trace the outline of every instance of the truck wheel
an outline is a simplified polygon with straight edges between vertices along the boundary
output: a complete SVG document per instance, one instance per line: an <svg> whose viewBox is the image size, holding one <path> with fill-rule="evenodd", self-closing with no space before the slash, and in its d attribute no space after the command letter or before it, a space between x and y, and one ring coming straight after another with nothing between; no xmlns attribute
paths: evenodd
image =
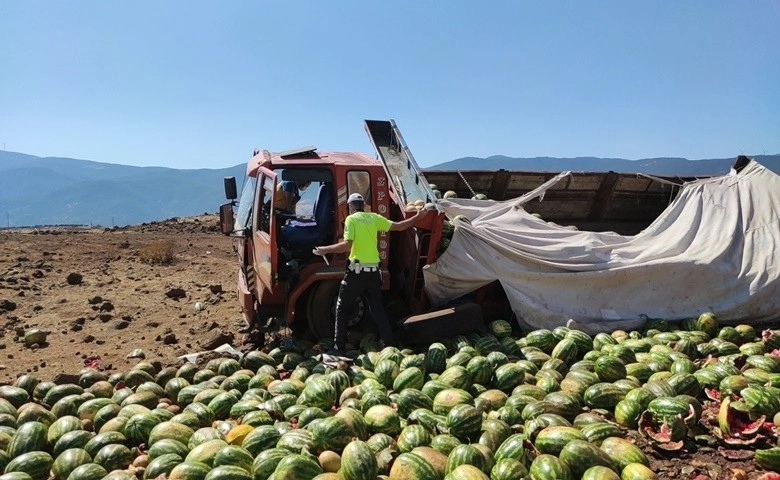
<svg viewBox="0 0 780 480"><path fill-rule="evenodd" d="M318 339L332 339L334 334L335 322L335 312L337 299L341 281L339 280L323 281L314 287L310 294L306 311L309 327L313 335ZM349 329L370 323L368 310L364 299L361 296L358 300L354 318L349 323Z"/></svg>

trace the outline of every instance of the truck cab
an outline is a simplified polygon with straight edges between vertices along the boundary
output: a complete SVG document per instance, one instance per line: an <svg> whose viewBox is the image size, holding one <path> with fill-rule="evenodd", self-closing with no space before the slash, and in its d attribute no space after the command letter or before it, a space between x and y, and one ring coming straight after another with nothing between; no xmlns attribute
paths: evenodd
<svg viewBox="0 0 780 480"><path fill-rule="evenodd" d="M346 268L347 254L330 255L327 260L311 252L315 246L335 243L343 237L344 221L348 214L347 197L357 192L366 199L365 207L396 222L414 214L406 205L417 200L430 202L434 197L428 186L417 188L421 180L417 178L403 186L401 172L389 168L381 152L404 152L405 145L392 146L380 136L403 140L388 127L396 128L392 121L366 121L366 129L379 152L376 159L360 152L320 152L313 146L277 153L257 149L247 164L246 176L239 197L233 177L225 179L226 195L230 201L220 207L221 232L234 237L239 260L237 285L244 319L251 324L264 323L270 316L280 319L298 335L306 335L319 339L332 338L336 297ZM424 224L403 232L381 233L378 241L386 307L392 322L425 307L421 269L423 265L433 261L444 220L443 213L426 216ZM311 183L301 195L294 212L283 212L278 209L281 182ZM350 327L369 331L373 325L364 302L360 301ZM432 230L439 236L433 239Z"/></svg>

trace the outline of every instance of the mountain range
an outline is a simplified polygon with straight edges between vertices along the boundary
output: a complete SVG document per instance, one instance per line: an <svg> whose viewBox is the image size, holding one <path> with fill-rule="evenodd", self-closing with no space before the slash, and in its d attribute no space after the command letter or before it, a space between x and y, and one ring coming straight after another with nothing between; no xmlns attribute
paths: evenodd
<svg viewBox="0 0 780 480"><path fill-rule="evenodd" d="M217 211L219 205L224 202L223 177L235 176L240 187L246 169L244 164L222 169L178 169L162 167L141 167L57 157L39 157L16 152L0 151L0 227L55 225L96 225L108 227L128 225ZM566 158L543 157L531 158L515 158L503 156L492 156L486 158L464 157L430 167L423 170L497 170L562 171L566 170L594 172L611 171L622 173L643 173L657 175L705 176L726 174L735 158L713 159L691 161L681 158L661 158L634 160L588 157ZM780 154L754 156L757 161L776 172L780 172Z"/></svg>

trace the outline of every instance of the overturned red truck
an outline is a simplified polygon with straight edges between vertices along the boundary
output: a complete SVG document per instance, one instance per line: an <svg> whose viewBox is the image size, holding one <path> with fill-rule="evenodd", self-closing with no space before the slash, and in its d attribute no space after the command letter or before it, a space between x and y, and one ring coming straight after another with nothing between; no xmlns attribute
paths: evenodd
<svg viewBox="0 0 780 480"><path fill-rule="evenodd" d="M377 155L352 152L319 152L314 146L276 153L258 149L249 161L240 198L234 177L224 179L228 202L220 207L221 231L234 238L239 260L238 289L245 321L258 323L274 316L295 333L325 340L333 335L335 304L346 261L345 254L326 259L313 255L312 247L334 243L342 236L348 195L359 192L366 200L366 208L397 221L410 217L416 207L432 202L438 209L410 230L381 234L379 243L386 309L408 343L424 343L471 330L494 318L514 319L523 328L548 328L572 319L597 329L632 328L648 317L680 320L707 311L725 312L727 321L741 320L736 312L766 318L777 305L767 299L777 292L780 274L764 248L772 236L759 236L753 226L721 214L711 198L730 203L732 211L756 210L755 219L765 223L778 216L776 197L778 177L747 158L741 156L730 175L708 179L651 176L642 174L496 171L421 171L393 120L365 120L365 129ZM294 215L274 210L282 180L312 185L302 194ZM374 327L367 306L360 301L350 329L358 333ZM759 244L747 251L739 237L746 228ZM458 199L438 199L445 190L454 191ZM712 218L707 229L696 223L702 218ZM713 298L712 292L729 292L728 298ZM757 265L764 270L758 272L739 265ZM697 290L689 279L700 279ZM483 195L492 200L469 200ZM452 246L445 250L455 229Z"/></svg>

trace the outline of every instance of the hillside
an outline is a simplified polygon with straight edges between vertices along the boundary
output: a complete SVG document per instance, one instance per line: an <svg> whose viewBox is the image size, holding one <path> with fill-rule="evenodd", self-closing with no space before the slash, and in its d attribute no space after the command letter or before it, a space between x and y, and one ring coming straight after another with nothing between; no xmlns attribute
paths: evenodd
<svg viewBox="0 0 780 480"><path fill-rule="evenodd" d="M223 177L232 176L242 180L245 166L241 165L224 169L177 169L158 167L137 167L66 158L44 158L12 152L0 151L0 226L20 226L66 224L121 226L160 220L177 216L187 216L216 211L219 204L224 202Z"/></svg>
<svg viewBox="0 0 780 480"><path fill-rule="evenodd" d="M217 211L218 205L224 202L223 177L235 176L240 186L246 169L243 164L221 169L178 169L159 167L138 167L67 158L51 157L44 158L15 152L0 151L0 227L13 227L43 225L69 225L122 226ZM563 158L546 157L530 158L515 158L503 156L492 156L487 158L465 157L429 167L425 170L472 170L587 171L596 172L607 171L688 176L707 176L727 173L734 159L730 158L690 161L682 158L663 158L636 160L610 159L591 157ZM755 156L758 161L776 172L780 172L780 155Z"/></svg>

